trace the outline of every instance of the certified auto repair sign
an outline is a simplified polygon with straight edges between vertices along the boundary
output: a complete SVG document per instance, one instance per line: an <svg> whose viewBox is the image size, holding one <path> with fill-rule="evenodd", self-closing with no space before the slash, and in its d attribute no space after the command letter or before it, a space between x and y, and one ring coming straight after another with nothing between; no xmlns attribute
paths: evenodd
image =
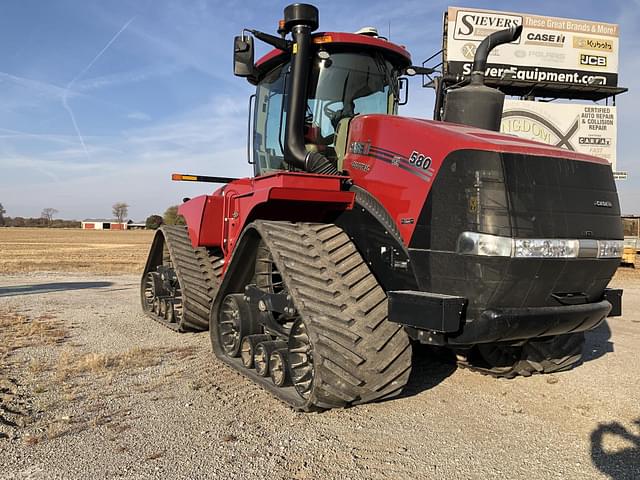
<svg viewBox="0 0 640 480"><path fill-rule="evenodd" d="M591 104L537 102L532 101L510 100L506 99L504 107L501 128L502 132L579 152L604 158L612 163L612 167L615 172L616 154L616 107Z"/></svg>
<svg viewBox="0 0 640 480"><path fill-rule="evenodd" d="M523 25L522 35L516 42L499 46L489 55L486 73L490 84L500 85L519 80L556 84L573 84L617 86L618 78L618 25L614 24L533 15L466 8L449 7L445 16L446 40L444 50L445 73L457 75L470 73L476 48L487 35L502 29Z"/></svg>

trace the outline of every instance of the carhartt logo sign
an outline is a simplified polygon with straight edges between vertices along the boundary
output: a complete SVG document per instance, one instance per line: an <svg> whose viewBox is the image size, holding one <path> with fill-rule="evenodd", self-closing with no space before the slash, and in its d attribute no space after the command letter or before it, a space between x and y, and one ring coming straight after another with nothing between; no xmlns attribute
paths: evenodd
<svg viewBox="0 0 640 480"><path fill-rule="evenodd" d="M611 139L603 137L579 137L579 145L604 146L611 146Z"/></svg>

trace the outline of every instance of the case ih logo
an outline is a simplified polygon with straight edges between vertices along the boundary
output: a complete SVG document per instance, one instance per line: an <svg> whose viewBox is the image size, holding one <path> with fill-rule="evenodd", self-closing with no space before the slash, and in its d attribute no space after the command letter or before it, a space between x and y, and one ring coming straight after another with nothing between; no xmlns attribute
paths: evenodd
<svg viewBox="0 0 640 480"><path fill-rule="evenodd" d="M580 54L580 65L594 66L599 67L607 67L607 58L603 56L587 54Z"/></svg>
<svg viewBox="0 0 640 480"><path fill-rule="evenodd" d="M538 45L545 46L558 47L562 47L566 39L565 35L559 34L552 34L536 32L528 32L526 35L526 39L525 44Z"/></svg>
<svg viewBox="0 0 640 480"><path fill-rule="evenodd" d="M454 39L459 40L464 40L481 41L488 35L496 31L513 27L523 24L522 16L501 14L492 14L481 12L459 10L457 13L454 28ZM520 44L519 40L513 43Z"/></svg>

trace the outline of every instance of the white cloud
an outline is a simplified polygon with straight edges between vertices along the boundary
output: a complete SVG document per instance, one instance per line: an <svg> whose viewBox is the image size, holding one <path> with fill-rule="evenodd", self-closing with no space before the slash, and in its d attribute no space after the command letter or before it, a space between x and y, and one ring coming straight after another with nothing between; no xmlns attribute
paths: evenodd
<svg viewBox="0 0 640 480"><path fill-rule="evenodd" d="M147 114L143 112L135 111L137 112L132 112L127 115L127 118L134 120L147 121L151 120L151 117Z"/></svg>
<svg viewBox="0 0 640 480"><path fill-rule="evenodd" d="M177 172L236 177L251 175L251 168L246 162L246 103L244 98L214 97L206 104L167 121L161 121L149 126L126 130L119 135L87 137L89 160L85 157L84 150L72 141L74 136L34 136L41 145L43 152L39 154L0 157L2 201L10 216L38 215L45 203L59 210L62 218L78 218L107 216L114 201L125 201L131 205L130 211L132 218L142 219L152 213L162 213L168 205L178 203L182 197L208 193L214 189L213 185L170 182L171 173ZM4 130L6 134L29 138L29 134ZM20 180L26 177L31 179L27 186Z"/></svg>

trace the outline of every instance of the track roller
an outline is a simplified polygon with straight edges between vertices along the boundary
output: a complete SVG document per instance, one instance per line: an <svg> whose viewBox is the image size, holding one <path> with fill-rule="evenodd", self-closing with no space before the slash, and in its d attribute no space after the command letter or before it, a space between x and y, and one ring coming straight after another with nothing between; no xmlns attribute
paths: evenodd
<svg viewBox="0 0 640 480"><path fill-rule="evenodd" d="M258 344L255 349L254 358L254 366L257 374L263 377L267 377L269 375L269 371L271 355L275 350L288 348L286 342L280 341L265 341Z"/></svg>
<svg viewBox="0 0 640 480"><path fill-rule="evenodd" d="M279 387L287 386L290 383L288 361L288 349L282 348L272 352L269 358L269 370L271 378L274 384Z"/></svg>
<svg viewBox="0 0 640 480"><path fill-rule="evenodd" d="M241 358L242 364L245 368L250 369L254 367L254 358L256 347L259 343L272 340L269 335L250 335L243 338L241 344Z"/></svg>
<svg viewBox="0 0 640 480"><path fill-rule="evenodd" d="M159 315L164 318L166 319L167 311L167 298L163 298L159 300Z"/></svg>
<svg viewBox="0 0 640 480"><path fill-rule="evenodd" d="M161 301L160 298L156 297L153 299L152 306L152 310L156 315L160 316L161 305Z"/></svg>

